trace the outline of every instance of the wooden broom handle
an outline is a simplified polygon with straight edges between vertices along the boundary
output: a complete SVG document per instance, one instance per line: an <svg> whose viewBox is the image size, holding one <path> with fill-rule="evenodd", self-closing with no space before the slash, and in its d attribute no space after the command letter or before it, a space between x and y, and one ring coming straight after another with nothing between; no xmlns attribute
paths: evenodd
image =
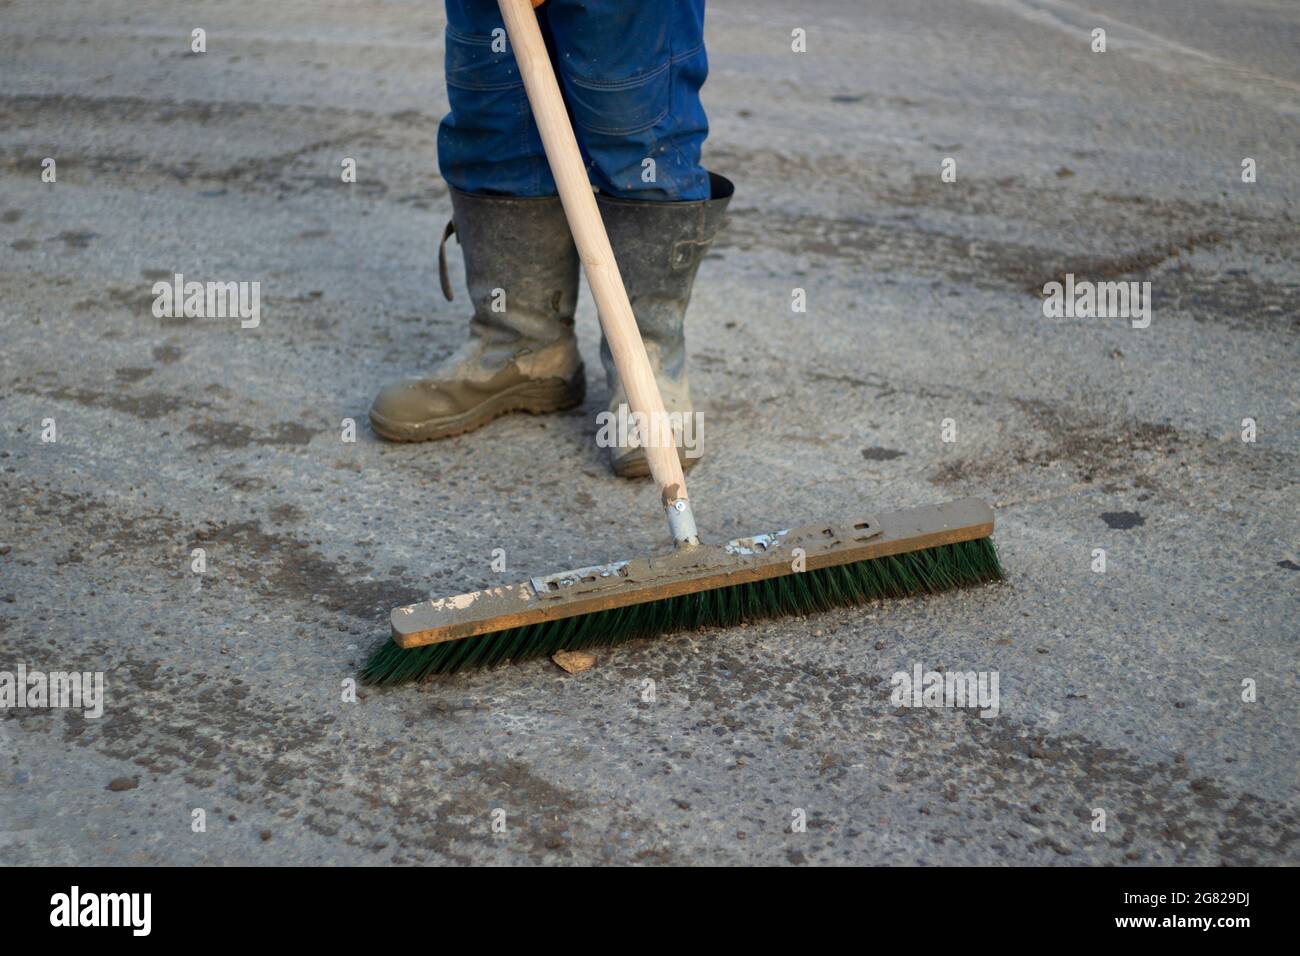
<svg viewBox="0 0 1300 956"><path fill-rule="evenodd" d="M562 204L598 309L599 318L633 412L645 417L640 420L665 423L663 402L600 214L531 0L497 0ZM680 514L690 515L689 499L677 450L671 442L672 430L661 426L658 434L669 436L670 444L642 442L653 479L658 487L678 544L692 543L694 524L690 518L687 536L681 533ZM674 525L674 510L679 517Z"/></svg>

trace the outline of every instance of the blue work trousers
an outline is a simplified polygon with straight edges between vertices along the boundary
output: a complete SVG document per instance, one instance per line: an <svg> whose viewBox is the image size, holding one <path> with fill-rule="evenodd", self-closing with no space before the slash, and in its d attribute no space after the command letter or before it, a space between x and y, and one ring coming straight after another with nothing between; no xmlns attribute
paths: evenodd
<svg viewBox="0 0 1300 956"><path fill-rule="evenodd" d="M710 198L709 176L701 165L701 148L709 127L698 94L709 70L703 39L704 0L549 0L536 11L593 185L615 197L652 201L690 201ZM441 174L448 183L464 192L529 197L555 195L556 189L495 0L447 0L445 70L450 110L439 127L438 152Z"/></svg>

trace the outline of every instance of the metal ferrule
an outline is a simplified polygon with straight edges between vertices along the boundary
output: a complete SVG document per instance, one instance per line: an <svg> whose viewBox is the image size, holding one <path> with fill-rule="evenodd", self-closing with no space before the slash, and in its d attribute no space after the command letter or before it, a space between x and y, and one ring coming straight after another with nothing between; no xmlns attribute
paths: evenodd
<svg viewBox="0 0 1300 956"><path fill-rule="evenodd" d="M699 545L698 533L689 500L685 499L677 499L665 505L665 510L675 546L679 547Z"/></svg>

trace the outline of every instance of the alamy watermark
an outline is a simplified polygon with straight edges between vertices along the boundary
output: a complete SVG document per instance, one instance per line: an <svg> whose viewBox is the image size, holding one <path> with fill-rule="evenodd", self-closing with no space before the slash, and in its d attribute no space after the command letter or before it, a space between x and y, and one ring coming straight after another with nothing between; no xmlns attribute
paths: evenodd
<svg viewBox="0 0 1300 956"><path fill-rule="evenodd" d="M73 885L68 893L56 893L51 898L50 924L54 927L128 927L136 937L148 936L151 931L151 893L82 893L77 885Z"/></svg>
<svg viewBox="0 0 1300 956"><path fill-rule="evenodd" d="M920 662L914 664L911 673L904 671L895 672L891 679L892 690L890 700L895 707L926 708L978 708L980 718L996 718L1000 712L999 671L956 671L952 672L926 671Z"/></svg>
<svg viewBox="0 0 1300 956"><path fill-rule="evenodd" d="M618 412L602 411L596 417L598 428L596 439L597 446L602 448L667 447L681 447L686 458L699 458L702 453L701 445L703 429L702 413L696 412L665 412L660 415L651 415L641 412L632 412L627 404L618 405Z"/></svg>
<svg viewBox="0 0 1300 956"><path fill-rule="evenodd" d="M1043 315L1048 318L1127 318L1134 329L1144 329L1150 326L1152 317L1151 282L1124 281L1096 282L1089 280L1076 281L1072 272L1064 276L1064 282L1050 281L1043 286Z"/></svg>
<svg viewBox="0 0 1300 956"><path fill-rule="evenodd" d="M260 324L260 281L202 282L184 280L183 274L176 273L172 282L162 281L155 282L151 290L155 297L152 308L153 315L158 318L217 318L238 317L242 328L257 328Z"/></svg>
<svg viewBox="0 0 1300 956"><path fill-rule="evenodd" d="M96 719L102 716L104 700L104 672L28 671L25 664L19 662L16 672L0 671L0 709L31 708L35 709L54 708L81 709L87 719Z"/></svg>

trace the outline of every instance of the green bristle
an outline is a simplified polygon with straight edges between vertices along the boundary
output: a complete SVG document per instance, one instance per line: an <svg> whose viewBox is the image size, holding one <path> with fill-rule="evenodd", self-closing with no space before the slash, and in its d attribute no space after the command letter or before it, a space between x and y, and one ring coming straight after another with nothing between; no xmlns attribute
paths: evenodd
<svg viewBox="0 0 1300 956"><path fill-rule="evenodd" d="M929 593L1003 579L1003 574L992 538L983 538L927 549L722 588L511 629L475 637L409 649L400 648L390 640L373 654L361 672L364 683L387 685L552 654L560 650L578 650L612 646L627 640L705 626L726 626L778 616L811 613L873 600Z"/></svg>

